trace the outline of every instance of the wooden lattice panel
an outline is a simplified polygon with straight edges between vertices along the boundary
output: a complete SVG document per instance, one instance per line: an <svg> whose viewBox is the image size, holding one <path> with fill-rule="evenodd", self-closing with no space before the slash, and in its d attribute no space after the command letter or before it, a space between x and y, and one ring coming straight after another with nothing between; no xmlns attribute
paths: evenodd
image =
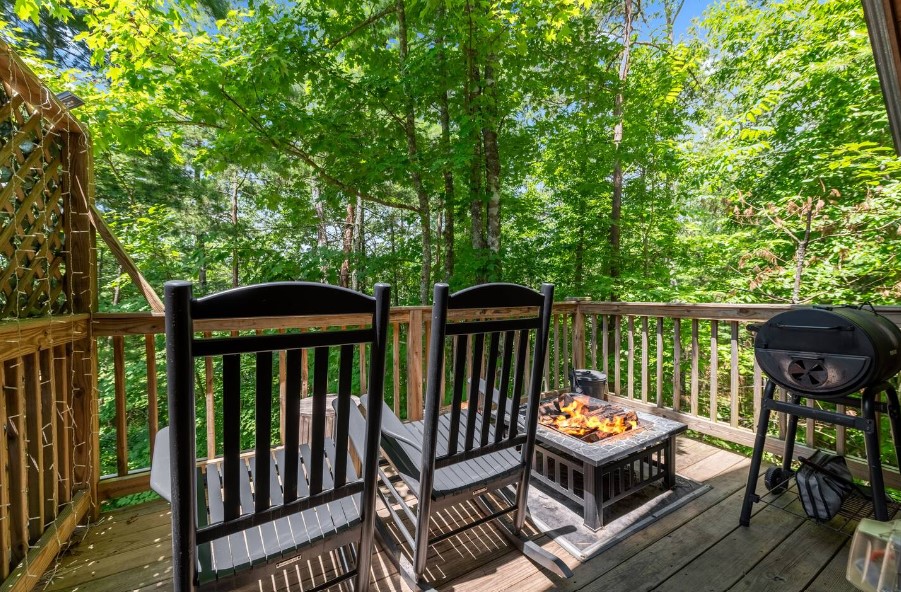
<svg viewBox="0 0 901 592"><path fill-rule="evenodd" d="M0 87L0 317L5 318L23 318L69 311L63 279L66 265L63 195L64 153L61 138L45 122L40 112L4 83Z"/></svg>

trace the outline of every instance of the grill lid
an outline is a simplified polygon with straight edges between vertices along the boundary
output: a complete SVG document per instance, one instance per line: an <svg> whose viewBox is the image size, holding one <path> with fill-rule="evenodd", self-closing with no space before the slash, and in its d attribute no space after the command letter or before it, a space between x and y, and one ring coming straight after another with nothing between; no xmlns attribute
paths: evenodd
<svg viewBox="0 0 901 592"><path fill-rule="evenodd" d="M778 385L795 394L824 398L844 395L882 382L901 372L901 331L893 322L869 309L850 307L831 307L814 306L795 308L777 315L756 329L755 354L761 369Z"/></svg>

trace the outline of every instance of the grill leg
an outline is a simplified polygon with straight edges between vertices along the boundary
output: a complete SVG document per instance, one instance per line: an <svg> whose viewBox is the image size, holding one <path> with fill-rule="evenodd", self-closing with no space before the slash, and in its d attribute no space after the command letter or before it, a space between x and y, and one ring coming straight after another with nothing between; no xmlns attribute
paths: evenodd
<svg viewBox="0 0 901 592"><path fill-rule="evenodd" d="M787 474L791 469L791 465L793 460L799 417L792 414L788 414L788 420L786 428L784 451L782 464L783 474ZM791 403L799 407L801 397L793 394L791 397Z"/></svg>
<svg viewBox="0 0 901 592"><path fill-rule="evenodd" d="M759 500L755 490L760 471L770 416L771 411L767 403L772 400L776 385L771 381L767 381L762 402L762 407L759 419L746 489L740 517L740 525L749 527L753 503Z"/></svg>
<svg viewBox="0 0 901 592"><path fill-rule="evenodd" d="M888 517L881 461L878 431L879 427L876 422L875 399L877 392L874 388L867 388L862 395L861 406L864 418L871 421L870 428L864 431L867 459L870 470L870 481L873 498L874 513L876 520L887 521Z"/></svg>
<svg viewBox="0 0 901 592"><path fill-rule="evenodd" d="M894 447L896 455L896 462L901 464L901 407L896 390L891 384L885 384L883 388L888 400L888 411Z"/></svg>

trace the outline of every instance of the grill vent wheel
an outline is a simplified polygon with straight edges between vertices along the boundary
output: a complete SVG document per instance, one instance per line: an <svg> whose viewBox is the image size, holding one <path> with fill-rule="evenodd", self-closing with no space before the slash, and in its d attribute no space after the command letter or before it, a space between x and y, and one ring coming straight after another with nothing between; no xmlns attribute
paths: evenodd
<svg viewBox="0 0 901 592"><path fill-rule="evenodd" d="M828 377L828 372L823 365L823 359L818 359L814 360L808 359L793 359L788 366L787 372L792 379L799 384L810 387L815 387L824 384Z"/></svg>

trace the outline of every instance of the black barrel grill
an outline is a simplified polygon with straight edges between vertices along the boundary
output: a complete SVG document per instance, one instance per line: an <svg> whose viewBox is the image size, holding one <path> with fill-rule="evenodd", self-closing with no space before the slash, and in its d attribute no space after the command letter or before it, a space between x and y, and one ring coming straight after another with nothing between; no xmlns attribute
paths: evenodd
<svg viewBox="0 0 901 592"><path fill-rule="evenodd" d="M895 389L888 381L901 370L901 330L890 320L869 307L836 307L812 306L794 308L774 316L764 324L748 327L756 333L754 345L757 362L768 378L764 393L746 492L740 520L741 525L749 525L753 502L760 501L755 491L771 411L782 411L788 416L781 476L789 476L799 417L856 428L864 433L873 497L874 515L879 520L888 520L881 465L876 411L888 412L897 456L901 462L901 406ZM836 403L859 408L861 413L856 416L813 408L801 404L801 398L829 400ZM790 401L776 401L773 396L778 385L790 394ZM882 392L886 395L886 403L876 402Z"/></svg>

